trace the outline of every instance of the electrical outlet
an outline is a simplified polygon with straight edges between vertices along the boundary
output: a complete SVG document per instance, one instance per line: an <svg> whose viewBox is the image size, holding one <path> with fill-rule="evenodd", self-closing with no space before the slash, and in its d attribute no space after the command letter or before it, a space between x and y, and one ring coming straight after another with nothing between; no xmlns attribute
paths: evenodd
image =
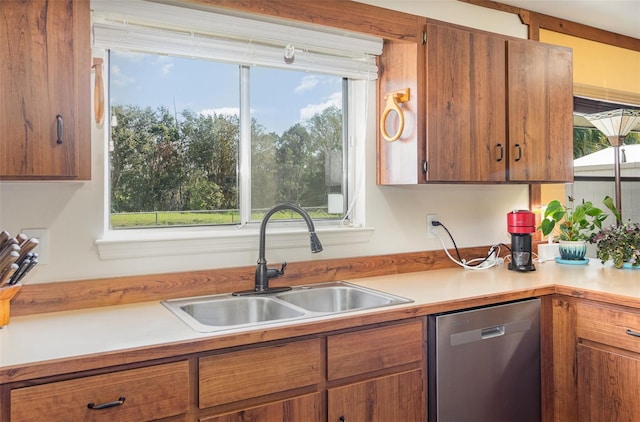
<svg viewBox="0 0 640 422"><path fill-rule="evenodd" d="M437 236L437 232L438 228L439 227L431 225L433 221L439 221L438 215L434 214L428 214L426 217L427 233L427 237L430 238L436 238Z"/></svg>

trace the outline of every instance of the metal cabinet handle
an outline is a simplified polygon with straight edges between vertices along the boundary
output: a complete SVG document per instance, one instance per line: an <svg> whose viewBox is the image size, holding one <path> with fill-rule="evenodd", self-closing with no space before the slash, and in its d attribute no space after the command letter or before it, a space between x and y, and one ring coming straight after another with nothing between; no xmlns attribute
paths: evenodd
<svg viewBox="0 0 640 422"><path fill-rule="evenodd" d="M636 337L640 337L640 332L635 331L630 329L627 329L626 332L626 334Z"/></svg>
<svg viewBox="0 0 640 422"><path fill-rule="evenodd" d="M514 146L517 150L518 154L516 158L515 159L516 162L521 160L522 153L520 144L515 144Z"/></svg>
<svg viewBox="0 0 640 422"><path fill-rule="evenodd" d="M62 144L63 130L63 120L62 116L58 114L57 116L56 114L57 126L57 138L56 143L58 144Z"/></svg>
<svg viewBox="0 0 640 422"><path fill-rule="evenodd" d="M499 157L497 158L497 162L499 162L503 160L504 154L504 149L503 145L499 143L499 144L496 145L499 151Z"/></svg>
<svg viewBox="0 0 640 422"><path fill-rule="evenodd" d="M115 401L100 404L96 404L92 402L88 403L87 407L90 409L95 410L99 410L106 409L122 405L125 401L125 397L121 396Z"/></svg>
<svg viewBox="0 0 640 422"><path fill-rule="evenodd" d="M345 422L346 420L344 416L340 416L339 418L339 422Z"/></svg>

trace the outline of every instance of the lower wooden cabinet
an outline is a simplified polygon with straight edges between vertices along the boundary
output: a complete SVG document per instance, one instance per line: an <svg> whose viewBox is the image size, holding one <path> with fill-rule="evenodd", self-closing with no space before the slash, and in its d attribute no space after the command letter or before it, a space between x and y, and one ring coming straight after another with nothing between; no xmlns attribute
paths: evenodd
<svg viewBox="0 0 640 422"><path fill-rule="evenodd" d="M423 368L424 356L423 325L421 320L411 322L329 336L327 340L327 378L335 387L328 388L328 422L374 422L401 421L405 422L426 421L426 392Z"/></svg>
<svg viewBox="0 0 640 422"><path fill-rule="evenodd" d="M640 355L631 355L578 344L577 349L578 375L578 420L582 422L593 421L635 421L640 417L640 403L638 396L640 389Z"/></svg>
<svg viewBox="0 0 640 422"><path fill-rule="evenodd" d="M640 390L640 315L638 311L627 308L587 302L582 302L577 305L576 331L578 340L577 351L577 387L578 421L629 421L638 420L640 413L640 402L637 395Z"/></svg>
<svg viewBox="0 0 640 422"><path fill-rule="evenodd" d="M75 422L79 421L132 422L149 421L187 413L189 406L189 365L187 361L171 363L92 376L14 389L10 394L11 421L21 422L62 421Z"/></svg>
<svg viewBox="0 0 640 422"><path fill-rule="evenodd" d="M322 408L322 396L319 392L289 399L247 409L210 417L201 418L200 422L258 422L287 421L321 422L323 413Z"/></svg>
<svg viewBox="0 0 640 422"><path fill-rule="evenodd" d="M407 372L372 379L347 385L342 387L333 388L328 390L328 422L377 422L400 421L406 422L425 421L426 404L423 393L423 380L422 371L418 369Z"/></svg>
<svg viewBox="0 0 640 422"><path fill-rule="evenodd" d="M426 421L425 338L426 323L422 317L293 339L190 354L167 363L141 363L135 368L116 369L108 373L91 372L60 381L60 376L0 386L0 402L7 400L9 411L0 404L0 422L51 421L101 421L136 422L156 420L195 422L262 422L385 421Z"/></svg>
<svg viewBox="0 0 640 422"><path fill-rule="evenodd" d="M634 421L639 420L640 410L640 402L637 395L640 390L640 312L636 309L578 299L558 297L553 301L553 337L554 399L553 420L559 422L601 422Z"/></svg>

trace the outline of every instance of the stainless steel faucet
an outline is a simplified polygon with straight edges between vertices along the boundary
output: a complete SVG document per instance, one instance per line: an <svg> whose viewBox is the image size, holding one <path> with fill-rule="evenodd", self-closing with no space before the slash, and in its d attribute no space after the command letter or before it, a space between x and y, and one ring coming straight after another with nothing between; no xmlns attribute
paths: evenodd
<svg viewBox="0 0 640 422"><path fill-rule="evenodd" d="M269 288L269 279L278 277L284 273L287 264L284 262L280 269L272 268L268 268L265 256L265 247L266 227L267 223L271 216L280 211L285 210L295 211L303 218L307 226L310 236L310 245L312 253L317 253L323 250L321 243L315 232L315 228L312 219L304 209L292 204L280 204L275 206L266 213L261 223L260 229L259 250L259 257L257 263L255 275L255 286L253 290L234 292L233 295L240 296L238 295L261 294L272 293L290 290L292 287L283 287Z"/></svg>

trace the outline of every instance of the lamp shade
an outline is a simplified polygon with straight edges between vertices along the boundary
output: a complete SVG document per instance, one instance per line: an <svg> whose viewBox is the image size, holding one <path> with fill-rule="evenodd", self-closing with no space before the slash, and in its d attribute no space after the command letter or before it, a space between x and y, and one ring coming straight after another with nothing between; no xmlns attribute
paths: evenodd
<svg viewBox="0 0 640 422"><path fill-rule="evenodd" d="M585 118L589 121L599 130L603 133L610 139L616 137L625 137L640 121L640 110L622 109L618 109L609 111L586 115Z"/></svg>

